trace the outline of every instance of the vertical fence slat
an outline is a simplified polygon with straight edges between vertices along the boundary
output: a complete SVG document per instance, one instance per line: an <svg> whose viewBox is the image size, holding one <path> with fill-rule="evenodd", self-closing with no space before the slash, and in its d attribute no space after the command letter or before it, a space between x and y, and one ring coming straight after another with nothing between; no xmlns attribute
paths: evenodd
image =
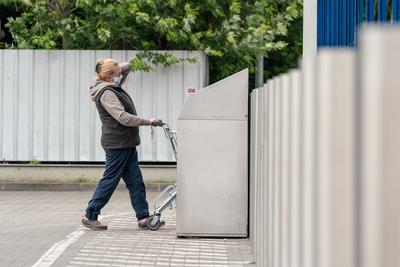
<svg viewBox="0 0 400 267"><path fill-rule="evenodd" d="M263 165L263 139L263 106L264 104L262 100L262 90L260 87L257 91L258 105L257 104L258 116L258 120L259 124L257 128L258 137L257 140L257 144L259 149L257 150L258 164L258 168L257 177L258 179L257 186L259 189L259 201L262 202L262 189L261 185L262 183L264 166ZM264 242L262 233L263 225L261 224L258 229L260 238L258 241L259 246L258 253L261 258L263 251L263 247L262 243ZM262 215L262 206L259 206L257 210L258 214L258 221L261 221Z"/></svg>
<svg viewBox="0 0 400 267"><path fill-rule="evenodd" d="M349 1L349 21L348 25L349 29L348 30L349 36L347 45L350 46L354 46L354 38L356 27L355 23L356 21L355 2L355 0L351 0L353 1Z"/></svg>
<svg viewBox="0 0 400 267"><path fill-rule="evenodd" d="M257 113L255 109L257 105L256 100L256 90L251 91L250 104L250 159L249 157L250 163L250 213L249 224L250 222L249 233L250 239L254 248L257 249L259 248L257 241L258 238L256 228L259 224L256 223L257 217L257 208L259 204L257 200L258 192L256 184L256 178L255 171L257 170L256 149L257 149L256 142L256 131L255 129L257 124ZM253 253L256 261L258 262L259 258L257 251L253 249Z"/></svg>
<svg viewBox="0 0 400 267"><path fill-rule="evenodd" d="M341 29L342 41L342 45L346 45L347 43L347 15L346 17L347 11L347 2L346 0L342 0L342 4L341 9L342 10L341 15Z"/></svg>
<svg viewBox="0 0 400 267"><path fill-rule="evenodd" d="M274 159L275 155L273 147L275 142L274 127L275 127L274 120L275 114L274 116L275 94L275 81L271 79L268 83L268 104L269 108L268 121L268 127L269 131L268 135L269 139L268 144L269 149L268 152L268 160L269 164L268 173L268 193L267 191L268 199L268 254L268 261L266 266L273 266L273 258L274 249L273 251L274 241L273 237L274 233L274 187L273 189L274 181Z"/></svg>
<svg viewBox="0 0 400 267"><path fill-rule="evenodd" d="M255 109L257 113L256 119L257 123L255 130L256 135L255 140L256 145L255 152L256 162L257 168L255 172L256 178L256 194L257 198L256 213L256 222L260 222L260 214L261 206L262 202L260 201L260 197L262 193L259 187L261 177L260 176L260 167L262 163L260 160L260 154L261 150L260 145L260 127L262 120L260 112L260 89L255 89L256 104ZM256 230L257 238L256 236L257 246L256 255L259 260L262 259L262 249L261 245L262 239L262 235L261 231L262 225L258 223Z"/></svg>
<svg viewBox="0 0 400 267"><path fill-rule="evenodd" d="M378 0L378 20L383 22L387 20L387 4L386 0Z"/></svg>
<svg viewBox="0 0 400 267"><path fill-rule="evenodd" d="M291 107L289 103L289 97L290 83L289 74L283 74L281 80L281 134L282 138L281 143L281 198L281 206L281 267L289 267L290 240L289 238L290 224L290 194L289 190L290 182L290 141L289 136L291 116Z"/></svg>
<svg viewBox="0 0 400 267"><path fill-rule="evenodd" d="M8 53L3 53L2 85L2 93L1 97L4 99L2 103L3 107L2 114L0 114L2 117L2 124L0 130L2 133L2 140L3 158L4 156L7 160L7 156L11 158L16 157L15 152L14 145L16 141L17 132L14 126L16 121L15 116L15 112L14 108L16 99L16 90L12 90L11 88L14 88L17 83L17 77L12 73L17 69L18 57L18 50L13 50Z"/></svg>
<svg viewBox="0 0 400 267"><path fill-rule="evenodd" d="M329 31L328 27L329 23L329 19L328 8L329 7L327 1L322 0L323 4L323 23L324 21L323 30L324 30L323 35L323 44L321 45L326 45L327 43Z"/></svg>
<svg viewBox="0 0 400 267"><path fill-rule="evenodd" d="M359 55L360 61L360 72L359 89L357 97L361 102L360 116L361 122L357 136L361 141L357 154L360 160L357 176L359 191L359 195L357 208L361 210L361 215L358 221L358 225L361 229L358 244L361 249L359 266L367 267L380 266L400 266L400 255L399 251L400 241L400 213L399 209L400 197L400 166L399 162L400 154L400 125L398 121L400 110L400 98L398 64L400 60L400 54L398 49L400 45L400 32L399 28L371 27L361 38Z"/></svg>
<svg viewBox="0 0 400 267"><path fill-rule="evenodd" d="M358 32L362 29L364 18L364 0L357 0L356 3L356 21L355 38L355 44L357 43L358 39Z"/></svg>
<svg viewBox="0 0 400 267"><path fill-rule="evenodd" d="M318 4L317 11L318 12L317 19L317 46L321 46L323 43L323 36L324 18L323 14L324 8L323 2L322 0L318 0Z"/></svg>
<svg viewBox="0 0 400 267"><path fill-rule="evenodd" d="M400 13L400 0L392 0L392 21L397 23L399 21Z"/></svg>
<svg viewBox="0 0 400 267"><path fill-rule="evenodd" d="M374 7L375 1L373 0L366 0L366 18L368 22L374 21Z"/></svg>
<svg viewBox="0 0 400 267"><path fill-rule="evenodd" d="M273 217L274 223L273 244L273 248L274 252L273 257L273 266L280 266L281 242L280 243L281 231L281 207L280 198L281 176L281 171L280 167L281 163L281 79L279 76L274 79L275 88L274 86L274 142L273 146L274 154L274 163L273 186L274 208Z"/></svg>
<svg viewBox="0 0 400 267"><path fill-rule="evenodd" d="M318 193L318 243L319 261L315 266L324 267L354 267L354 210L354 186L355 182L354 171L354 117L355 69L354 52L346 49L332 50L321 50L318 56L317 74L318 80L317 86L319 90L318 98L319 106L318 117L316 121L318 130L318 137L317 156L319 160L317 169L318 185L317 189Z"/></svg>
<svg viewBox="0 0 400 267"><path fill-rule="evenodd" d="M315 233L316 224L315 221L315 208L316 202L315 195L316 191L315 166L316 162L315 151L315 142L316 138L315 125L315 114L317 114L316 105L315 70L315 59L312 57L304 57L302 62L303 76L303 86L302 90L303 106L302 114L303 118L303 124L302 141L303 145L302 154L302 209L303 216L302 225L302 245L303 249L302 254L302 266L315 267L315 258L319 252L316 251L315 240L316 240Z"/></svg>
<svg viewBox="0 0 400 267"><path fill-rule="evenodd" d="M339 26L340 16L340 12L333 12L335 13L334 28L334 40L333 45L336 46L340 45L340 30ZM339 10L339 1L341 0L334 0L334 10Z"/></svg>
<svg viewBox="0 0 400 267"><path fill-rule="evenodd" d="M335 16L335 8L334 1L336 0L329 0L329 11L330 15L329 32L329 39L328 46L330 46L334 45L335 37L335 30L334 26Z"/></svg>
<svg viewBox="0 0 400 267"><path fill-rule="evenodd" d="M268 113L268 85L264 85L261 90L262 90L262 94L260 100L263 104L262 114L262 118L263 136L260 137L263 139L262 151L263 149L263 159L261 164L264 166L263 171L261 188L262 192L261 196L261 200L264 204L261 208L261 214L262 230L263 235L262 246L262 250L261 252L264 257L262 264L267 267L267 260L269 256L268 251L268 223L268 196L266 193L268 190L268 174L269 170L268 153L269 147L268 140L269 136Z"/></svg>
<svg viewBox="0 0 400 267"><path fill-rule="evenodd" d="M300 266L301 253L300 232L301 201L300 197L301 179L300 165L301 145L301 127L302 123L301 108L301 94L300 96L302 82L301 77L301 70L294 70L289 74L291 75L290 96L291 115L290 128L290 182L291 180L290 189L290 207L291 205L290 214L290 266Z"/></svg>
<svg viewBox="0 0 400 267"><path fill-rule="evenodd" d="M330 5L330 1L323 1L325 2L324 4L325 8L324 12L325 18L325 23L324 27L325 31L325 35L324 46L329 46L330 44L330 27L332 19L331 16L332 13L330 11L331 7Z"/></svg>
<svg viewBox="0 0 400 267"><path fill-rule="evenodd" d="M400 95L399 87L400 79L397 66L400 59L400 30L396 28L371 26L359 36L359 50L319 51L317 66L313 57L304 57L301 70L290 71L290 86L285 74L268 81L264 88L264 107L257 110L264 115L256 122L264 128L257 131L258 138L264 138L263 143L256 141L259 156L258 165L264 165L258 175L257 210L261 215L255 216L256 246L257 266L351 267L400 266L400 212L399 208L400 198L400 166L398 162L400 155L400 127L398 122Z"/></svg>
<svg viewBox="0 0 400 267"><path fill-rule="evenodd" d="M357 14L357 25L361 25L363 23L364 19L364 0L357 0L356 4Z"/></svg>

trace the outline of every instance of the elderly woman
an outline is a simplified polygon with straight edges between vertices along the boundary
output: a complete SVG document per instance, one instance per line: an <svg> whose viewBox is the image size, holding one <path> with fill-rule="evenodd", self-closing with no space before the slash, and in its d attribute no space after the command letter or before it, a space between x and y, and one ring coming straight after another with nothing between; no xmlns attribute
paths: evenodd
<svg viewBox="0 0 400 267"><path fill-rule="evenodd" d="M131 203L136 215L139 227L144 228L147 226L147 219L149 216L148 204L146 198L146 191L138 161L136 146L140 145L139 126L161 126L161 121L157 120L153 118L148 120L137 116L136 110L132 100L126 91L122 89L121 85L125 82L130 70L130 63L125 63L119 64L116 60L110 59L105 59L97 62L96 67L96 76L93 86L90 87L90 94L92 101L94 101L102 123L102 129L101 144L106 154L105 170L102 178L98 183L92 198L89 202L86 210L86 214L82 217L82 224L89 228L97 230L106 230L107 226L101 224L98 220L98 216L101 210L108 202L122 177L129 192ZM163 221L161 225L165 224Z"/></svg>

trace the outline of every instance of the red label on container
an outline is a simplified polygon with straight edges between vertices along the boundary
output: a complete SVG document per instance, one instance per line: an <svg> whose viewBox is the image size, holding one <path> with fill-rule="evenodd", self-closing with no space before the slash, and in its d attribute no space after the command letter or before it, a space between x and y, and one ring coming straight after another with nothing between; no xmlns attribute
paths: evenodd
<svg viewBox="0 0 400 267"><path fill-rule="evenodd" d="M193 93L197 92L197 88L187 88L187 93Z"/></svg>

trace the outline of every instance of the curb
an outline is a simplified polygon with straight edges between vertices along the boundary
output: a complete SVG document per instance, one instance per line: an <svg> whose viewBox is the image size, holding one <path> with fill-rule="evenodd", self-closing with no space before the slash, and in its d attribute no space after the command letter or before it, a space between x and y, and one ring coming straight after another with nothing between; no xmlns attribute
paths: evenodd
<svg viewBox="0 0 400 267"><path fill-rule="evenodd" d="M92 191L96 188L96 184L86 184L82 183L72 184L68 184L34 183L0 183L0 191ZM168 183L149 183L145 185L147 191L154 192L159 192L163 190L171 184ZM127 190L124 184L119 184L116 190Z"/></svg>

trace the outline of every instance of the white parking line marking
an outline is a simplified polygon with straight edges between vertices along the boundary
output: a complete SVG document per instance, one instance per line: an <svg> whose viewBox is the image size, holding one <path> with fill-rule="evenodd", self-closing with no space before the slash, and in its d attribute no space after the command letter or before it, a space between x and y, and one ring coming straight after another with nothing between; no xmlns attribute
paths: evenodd
<svg viewBox="0 0 400 267"><path fill-rule="evenodd" d="M43 254L41 258L32 266L34 267L44 267L51 266L57 259L65 250L68 247L79 239L86 231L82 229L78 229L70 234L64 239L63 240L56 243L47 251Z"/></svg>
<svg viewBox="0 0 400 267"><path fill-rule="evenodd" d="M79 238L87 231L79 227L78 229L71 233L64 239L56 243L45 252L32 267L48 267L52 265L62 254L69 246L79 240ZM107 218L117 216L121 216L129 214L130 213L121 213L117 214L112 214L104 216L100 215L98 219L100 220L103 218Z"/></svg>

